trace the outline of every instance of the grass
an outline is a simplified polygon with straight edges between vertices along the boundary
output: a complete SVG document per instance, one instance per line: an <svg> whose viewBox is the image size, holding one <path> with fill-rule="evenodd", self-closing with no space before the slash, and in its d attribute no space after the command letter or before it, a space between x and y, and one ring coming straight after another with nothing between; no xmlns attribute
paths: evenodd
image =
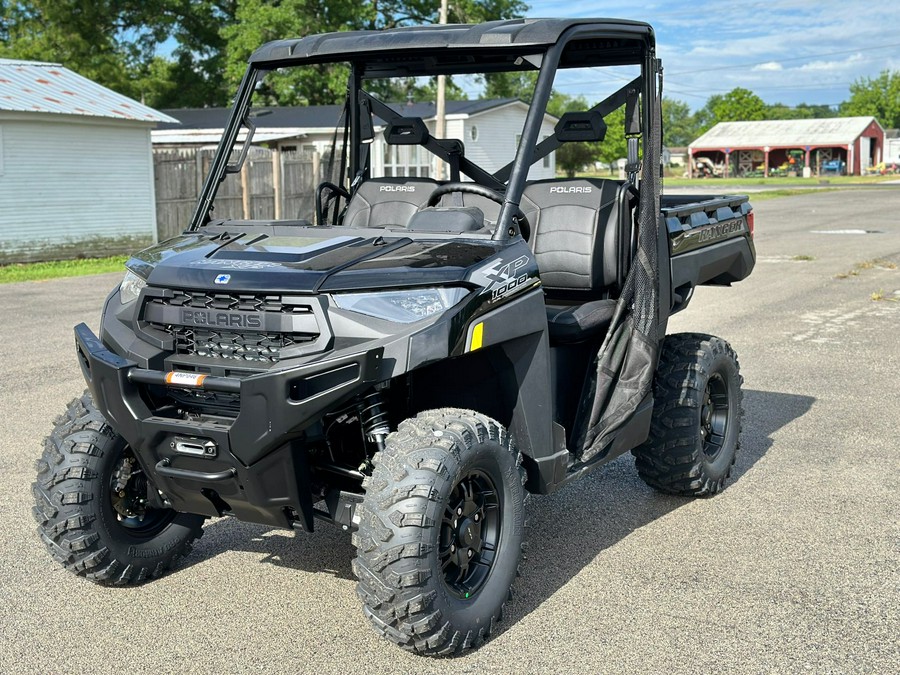
<svg viewBox="0 0 900 675"><path fill-rule="evenodd" d="M689 179L677 177L663 179L667 186L699 186L708 184L711 188L715 186L748 186L795 187L806 186L810 187L872 184L876 184L900 178L896 175L873 175L871 176L837 176L802 178L775 177L765 178L739 178Z"/></svg>
<svg viewBox="0 0 900 675"><path fill-rule="evenodd" d="M872 301L900 302L900 297L889 297L885 295L885 292L882 288L877 291L872 293L870 297Z"/></svg>
<svg viewBox="0 0 900 675"><path fill-rule="evenodd" d="M783 189L768 190L763 192L755 192L749 195L751 204L761 201L778 198L802 195L806 195L837 190L839 188L803 189L790 189L787 188Z"/></svg>
<svg viewBox="0 0 900 675"><path fill-rule="evenodd" d="M881 259L876 259L856 264L856 268L864 270L878 268L890 270L896 270L897 266L895 263Z"/></svg>
<svg viewBox="0 0 900 675"><path fill-rule="evenodd" d="M813 261L816 259L814 256L806 255L800 254L802 255L796 255L791 258L791 260L799 262L804 262Z"/></svg>
<svg viewBox="0 0 900 675"><path fill-rule="evenodd" d="M127 260L128 256L115 256L106 258L69 260L46 262L12 264L0 266L0 283L10 283L26 281L41 281L55 278L81 276L120 271L124 271L124 264Z"/></svg>
<svg viewBox="0 0 900 675"><path fill-rule="evenodd" d="M898 267L896 263L882 259L875 259L857 263L854 268L845 273L836 274L835 279L845 279L859 276L861 270L869 270L878 268L888 270L896 270ZM883 298L875 298L873 293L873 300Z"/></svg>
<svg viewBox="0 0 900 675"><path fill-rule="evenodd" d="M743 187L759 186L775 189L797 187L829 187L833 189L845 186L854 186L864 184L876 184L892 180L900 180L900 175L873 175L869 176L834 176L805 178L799 177L792 178L784 177L754 178L727 178L689 179L678 176L669 176L663 179L664 185L668 187L708 187L713 192L719 192L719 188L732 186ZM577 173L577 177L596 178L618 178L617 173L601 172Z"/></svg>

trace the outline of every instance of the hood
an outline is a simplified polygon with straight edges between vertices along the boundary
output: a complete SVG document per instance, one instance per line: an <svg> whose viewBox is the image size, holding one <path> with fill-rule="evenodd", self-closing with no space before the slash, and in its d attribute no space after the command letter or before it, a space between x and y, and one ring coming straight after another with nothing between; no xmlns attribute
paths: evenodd
<svg viewBox="0 0 900 675"><path fill-rule="evenodd" d="M161 243L134 256L128 265L146 277L151 285L160 287L206 289L220 286L234 291L308 293L449 284L463 282L470 268L496 253L499 247L495 242L452 239L415 240L393 233L389 236L368 236L370 232L350 231L338 235L333 228L291 228L289 232L278 232L275 227L262 231L226 232L204 231L184 235Z"/></svg>

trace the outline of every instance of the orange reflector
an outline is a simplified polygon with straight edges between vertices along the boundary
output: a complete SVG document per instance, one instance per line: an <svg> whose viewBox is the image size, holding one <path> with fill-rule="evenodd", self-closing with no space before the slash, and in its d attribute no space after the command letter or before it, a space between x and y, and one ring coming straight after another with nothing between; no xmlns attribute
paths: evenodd
<svg viewBox="0 0 900 675"><path fill-rule="evenodd" d="M165 380L167 384L178 386L197 387L201 387L207 376L208 375L193 373L171 371L166 374Z"/></svg>

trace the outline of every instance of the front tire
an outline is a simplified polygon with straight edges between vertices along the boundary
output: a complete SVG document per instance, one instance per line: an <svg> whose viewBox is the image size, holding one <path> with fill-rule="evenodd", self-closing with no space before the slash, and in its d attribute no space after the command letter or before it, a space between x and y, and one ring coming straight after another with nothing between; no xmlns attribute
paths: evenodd
<svg viewBox="0 0 900 675"><path fill-rule="evenodd" d="M66 414L58 419L51 435L45 439L42 457L37 463L37 479L32 486L35 503L33 510L39 533L53 558L75 574L104 585L128 585L161 576L191 550L192 542L202 535L203 516L179 513L168 509L155 509L143 502L147 492L146 478L127 443L107 422L94 405L90 393L70 402Z"/></svg>
<svg viewBox="0 0 900 675"><path fill-rule="evenodd" d="M663 344L654 384L654 410L649 439L633 450L639 475L647 484L663 492L688 496L706 496L715 494L723 489L730 475L740 444L742 381L736 354L726 341L711 335L686 333L667 336Z"/></svg>
<svg viewBox="0 0 900 675"><path fill-rule="evenodd" d="M410 651L431 656L453 655L482 644L499 621L521 561L524 538L524 475L520 457L505 429L495 421L472 411L445 409L425 412L400 424L398 431L387 437L385 451L376 457L371 477L363 483L367 493L358 509L359 527L353 538L359 554L353 564L365 614L384 637Z"/></svg>

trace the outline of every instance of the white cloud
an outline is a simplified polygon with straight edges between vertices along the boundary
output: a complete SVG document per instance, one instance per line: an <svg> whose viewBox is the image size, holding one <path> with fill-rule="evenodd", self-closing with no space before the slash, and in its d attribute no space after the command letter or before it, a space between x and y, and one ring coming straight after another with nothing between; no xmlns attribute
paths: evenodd
<svg viewBox="0 0 900 675"><path fill-rule="evenodd" d="M861 3L836 0L671 0L653 7L630 0L595 0L589 4L560 0L524 0L532 6L530 16L612 16L648 21L656 30L659 53L666 65L667 92L698 107L712 94L725 92L739 86L753 90L769 103L780 102L793 106L801 102L837 104L849 96L849 84L861 77L874 77L885 68L897 70L900 65L900 34L893 28L900 25L900 2L896 0L866 0L865 11L860 11ZM571 86L566 93L577 93Z"/></svg>
<svg viewBox="0 0 900 675"><path fill-rule="evenodd" d="M862 54L858 52L842 60L833 60L829 61L821 60L812 61L799 66L798 70L803 71L830 72L846 70L852 68L858 63L865 60Z"/></svg>

